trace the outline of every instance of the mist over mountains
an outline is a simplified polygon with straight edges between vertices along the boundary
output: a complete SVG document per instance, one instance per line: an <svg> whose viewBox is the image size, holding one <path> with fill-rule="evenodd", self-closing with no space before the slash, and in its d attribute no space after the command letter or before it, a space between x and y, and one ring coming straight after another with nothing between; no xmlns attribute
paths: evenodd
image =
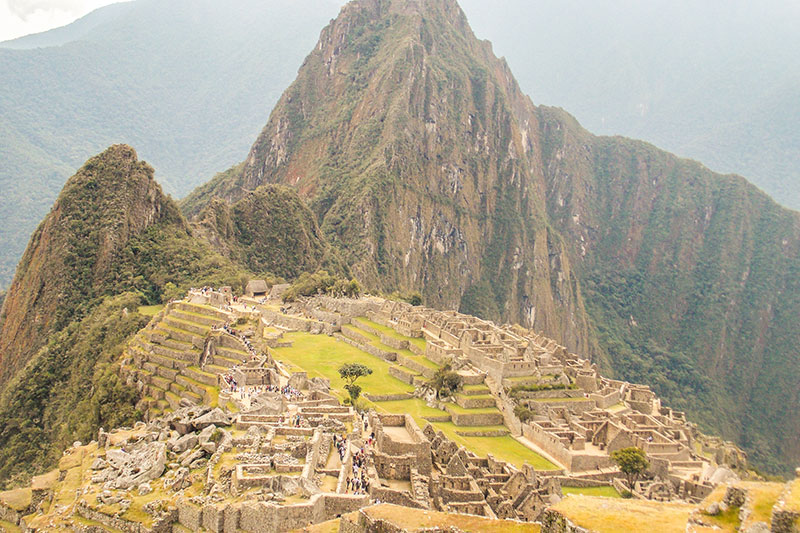
<svg viewBox="0 0 800 533"><path fill-rule="evenodd" d="M166 192L180 197L218 171L238 161L264 123L282 90L291 82L303 58L323 27L338 11L338 3L328 0L290 0L217 2L212 0L182 0L167 2L144 0L107 6L66 27L4 43L0 50L0 114L3 126L0 130L0 188L0 217L7 222L0 231L0 286L7 286L28 239L56 197L64 182L87 158L114 143L126 142L136 146L141 156L157 168Z"/></svg>
<svg viewBox="0 0 800 533"><path fill-rule="evenodd" d="M0 287L8 284L28 238L65 181L86 158L115 142L131 142L159 171L164 190L180 198L216 172L238 162L317 37L319 28L336 15L342 2L331 0L215 2L211 0L164 2L140 0L103 7L65 27L0 43L0 108L4 126L0 132L0 184L6 192L0 199L0 214L9 222L0 232ZM621 134L654 142L680 155L696 158L716 171L741 173L787 207L800 208L799 135L800 69L792 56L800 38L793 28L800 17L800 9L791 2L746 3L647 2L505 0L489 5L479 0L465 0L463 7L479 38L491 40L498 54L507 58L523 89L535 102L565 107L592 131L602 134Z"/></svg>
<svg viewBox="0 0 800 533"><path fill-rule="evenodd" d="M492 42L497 55L506 57L523 90L537 103L562 107L578 118L582 125L596 134L621 135L649 141L680 156L696 159L716 172L741 174L788 208L800 209L800 64L796 58L800 37L796 29L800 19L800 3L782 0L713 2L658 0L644 2L633 0L507 0L489 4L480 0L465 0L462 4L477 35Z"/></svg>

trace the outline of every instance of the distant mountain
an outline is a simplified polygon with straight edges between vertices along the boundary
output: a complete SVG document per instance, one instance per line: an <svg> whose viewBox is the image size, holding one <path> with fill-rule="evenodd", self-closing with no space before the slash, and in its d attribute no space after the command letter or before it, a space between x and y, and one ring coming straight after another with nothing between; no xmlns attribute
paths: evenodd
<svg viewBox="0 0 800 533"><path fill-rule="evenodd" d="M489 3L479 0L463 0L462 5L477 35L492 42L497 54L506 57L522 88L537 103L564 107L577 117L585 127L598 134L619 134L650 141L679 155L697 159L716 171L743 175L785 206L800 210L800 63L796 58L800 43L800 3L786 0L705 2L692 0L501 0Z"/></svg>
<svg viewBox="0 0 800 533"><path fill-rule="evenodd" d="M302 59L318 37L319 29L338 13L339 3L332 0L177 0L173 1L139 0L102 8L68 26L0 44L0 197L0 287L7 286L29 237L67 179L84 160L113 143L125 142L136 145L142 156L158 168L165 191L180 197L217 172L237 162L252 142L283 89L291 82Z"/></svg>
<svg viewBox="0 0 800 533"><path fill-rule="evenodd" d="M203 213L203 206L237 205L267 183L293 187L316 215L323 235L366 286L384 290L421 291L428 305L458 309L490 319L518 322L556 338L571 350L591 356L605 368L627 379L650 383L672 407L685 410L704 427L745 445L757 465L783 472L800 459L800 448L793 436L800 431L800 402L795 381L800 372L800 213L783 208L741 177L721 175L638 140L591 135L563 110L533 104L521 90L507 64L493 55L490 43L476 39L455 0L360 0L350 3L323 33L243 162L192 193L181 205L188 214Z"/></svg>

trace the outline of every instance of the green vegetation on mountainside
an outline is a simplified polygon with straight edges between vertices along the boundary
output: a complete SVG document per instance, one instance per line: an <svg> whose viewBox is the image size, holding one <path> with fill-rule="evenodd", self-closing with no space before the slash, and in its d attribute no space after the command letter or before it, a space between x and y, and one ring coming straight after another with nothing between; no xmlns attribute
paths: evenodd
<svg viewBox="0 0 800 533"><path fill-rule="evenodd" d="M332 251L324 241L314 215L292 189L276 185L265 185L247 194L234 205L216 199L201 213L199 222L195 226L202 236L223 255L255 272L268 272L286 278L294 278L304 272L312 272L324 264L335 265L336 270L345 270L332 256Z"/></svg>
<svg viewBox="0 0 800 533"><path fill-rule="evenodd" d="M132 407L136 400L136 392L120 384L112 364L125 340L143 326L148 319L135 311L143 304L156 304L194 285L236 285L244 272L191 235L188 225L172 200L164 196L153 178L153 168L138 160L132 148L117 144L89 161L69 180L54 207L35 233L3 304L0 343L3 347L3 393L0 402L0 419L5 420L0 436L0 480L18 474L25 475L50 466L66 443L92 438L102 424L108 427L129 422L137 416Z"/></svg>
<svg viewBox="0 0 800 533"><path fill-rule="evenodd" d="M616 138L592 138L562 111L540 108L549 172L551 218L576 245L573 254L586 252L581 268L582 289L596 334L607 358L603 365L623 378L650 384L668 405L685 411L705 429L744 445L756 465L772 472L787 471L800 455L800 447L791 436L800 430L800 403L792 377L800 373L800 325L794 317L800 316L800 215L780 207L741 178L719 176L694 162L679 159L644 143ZM588 147L592 157L576 156L578 146Z"/></svg>
<svg viewBox="0 0 800 533"><path fill-rule="evenodd" d="M84 319L75 321L51 337L49 341L8 385L0 400L0 417L3 421L0 438L0 486L14 485L53 467L61 456L63 450L77 440L85 442L96 438L99 427L110 428L132 424L142 416L134 407L138 399L137 392L120 381L116 363L126 340L146 324L149 318L134 312L143 299L140 294L127 293L108 298Z"/></svg>

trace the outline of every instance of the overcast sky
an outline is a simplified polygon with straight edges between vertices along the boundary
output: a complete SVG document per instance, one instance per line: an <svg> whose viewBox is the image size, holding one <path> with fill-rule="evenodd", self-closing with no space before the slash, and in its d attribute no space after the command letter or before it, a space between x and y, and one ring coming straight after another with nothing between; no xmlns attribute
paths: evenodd
<svg viewBox="0 0 800 533"><path fill-rule="evenodd" d="M108 4L115 3L120 0L0 0L0 41L8 40L25 35L44 31L67 24L97 8Z"/></svg>

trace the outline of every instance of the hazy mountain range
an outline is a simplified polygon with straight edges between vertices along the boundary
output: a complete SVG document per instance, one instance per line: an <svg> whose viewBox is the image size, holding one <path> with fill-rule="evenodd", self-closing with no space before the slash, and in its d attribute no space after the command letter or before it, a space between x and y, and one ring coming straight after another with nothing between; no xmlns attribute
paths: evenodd
<svg viewBox="0 0 800 533"><path fill-rule="evenodd" d="M142 156L158 168L166 191L180 198L217 171L237 162L313 43L321 26L338 13L339 0L288 0L217 2L210 0L180 0L169 3L139 0L102 8L68 26L0 44L0 114L3 126L0 130L0 214L7 222L0 231L0 287L8 284L27 239L67 178L87 157L114 142L134 143ZM800 16L796 2L755 3L740 1L721 3L674 1L503 0L490 5L479 0L466 0L463 7L479 38L491 39L498 55L505 55L533 102L565 107L592 131L603 134L621 134L652 141L680 155L696 158L718 171L741 173L786 206L800 209L800 67L792 55L800 43L795 28Z"/></svg>

